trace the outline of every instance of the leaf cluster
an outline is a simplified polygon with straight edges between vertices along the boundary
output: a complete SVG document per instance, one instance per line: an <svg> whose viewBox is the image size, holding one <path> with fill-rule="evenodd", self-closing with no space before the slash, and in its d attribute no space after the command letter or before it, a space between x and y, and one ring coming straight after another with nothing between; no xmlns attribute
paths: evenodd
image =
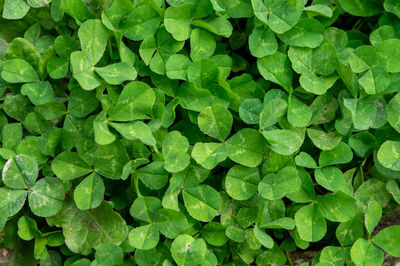
<svg viewBox="0 0 400 266"><path fill-rule="evenodd" d="M400 258L400 226L394 225L375 232L381 218L397 209L400 202L400 2L396 0L20 0L0 0L0 165L2 169L0 184L0 248L8 253L0 259L9 265L93 266L202 265L279 265L292 264L290 253L304 250L316 253L311 265L382 265L385 253Z"/></svg>

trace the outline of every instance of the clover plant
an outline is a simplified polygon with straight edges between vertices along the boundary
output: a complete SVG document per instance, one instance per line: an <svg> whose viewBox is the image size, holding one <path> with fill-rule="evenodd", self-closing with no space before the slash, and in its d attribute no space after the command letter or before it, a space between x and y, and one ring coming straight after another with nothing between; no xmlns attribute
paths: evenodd
<svg viewBox="0 0 400 266"><path fill-rule="evenodd" d="M400 258L400 226L395 223L381 227L380 220L400 208L400 0L30 0L0 0L0 164L2 169L0 185L0 265L78 266L149 265L293 265L293 254L312 253L314 258L301 265L382 265L386 254Z"/></svg>

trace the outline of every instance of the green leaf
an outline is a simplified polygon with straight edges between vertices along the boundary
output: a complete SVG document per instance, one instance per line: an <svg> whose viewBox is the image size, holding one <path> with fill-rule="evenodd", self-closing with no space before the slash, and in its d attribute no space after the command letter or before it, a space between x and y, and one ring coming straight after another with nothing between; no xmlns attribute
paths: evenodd
<svg viewBox="0 0 400 266"><path fill-rule="evenodd" d="M125 81L130 80L135 80L137 76L137 72L135 68L129 64L125 62L121 62L119 63L111 64L104 67L96 67L95 69L96 73L100 75L106 82L112 85L118 85Z"/></svg>
<svg viewBox="0 0 400 266"><path fill-rule="evenodd" d="M196 27L202 28L209 31L214 34L217 35L227 38L231 36L233 29L232 25L230 23L226 18L222 17L215 17L204 20L198 20L193 22L192 25Z"/></svg>
<svg viewBox="0 0 400 266"><path fill-rule="evenodd" d="M261 27L255 27L249 37L249 48L252 55L258 58L261 58L266 56L275 54L278 48L278 44L274 34L273 33L268 27L263 26Z"/></svg>
<svg viewBox="0 0 400 266"><path fill-rule="evenodd" d="M121 123L112 123L111 121L110 125L114 128L125 138L130 140L134 140L138 139L146 145L155 146L156 142L148 125L141 121L133 121L135 122Z"/></svg>
<svg viewBox="0 0 400 266"><path fill-rule="evenodd" d="M394 14L398 17L400 17L399 7L399 3L397 1L391 0L386 0L384 3L384 9L388 12L390 12Z"/></svg>
<svg viewBox="0 0 400 266"><path fill-rule="evenodd" d="M77 86L70 90L70 95L68 103L67 112L72 115L79 118L85 117L89 114L93 112L98 107L99 103L95 96L96 95L92 92L86 91L82 89L78 86Z"/></svg>
<svg viewBox="0 0 400 266"><path fill-rule="evenodd" d="M120 95L117 102L109 112L109 119L112 121L131 121L139 119L147 119L152 112L152 108L155 101L155 95L154 91L150 86L143 82L137 81L129 83L125 86Z"/></svg>
<svg viewBox="0 0 400 266"><path fill-rule="evenodd" d="M190 56L193 61L200 61L200 60L209 58L213 55L216 48L216 42L214 36L210 33L204 30L200 29L197 28L192 31L190 37Z"/></svg>
<svg viewBox="0 0 400 266"><path fill-rule="evenodd" d="M38 8L43 7L51 3L52 0L27 0L27 1L29 5L30 6L34 8Z"/></svg>
<svg viewBox="0 0 400 266"><path fill-rule="evenodd" d="M360 130L365 130L373 126L376 116L377 110L375 101L369 100L348 99L344 99L344 106L350 111L354 127Z"/></svg>
<svg viewBox="0 0 400 266"><path fill-rule="evenodd" d="M224 8L228 15L233 18L241 18L252 17L253 15L253 11L251 6L250 1L240 0L235 1L223 0L219 0L217 4L220 4L222 8Z"/></svg>
<svg viewBox="0 0 400 266"><path fill-rule="evenodd" d="M296 135L293 131L289 130L279 129L272 129L274 130L263 131L262 133L264 137L267 141L268 145L271 149L279 154L284 155L291 155L295 153L300 147L303 143L303 139L300 139L298 135Z"/></svg>
<svg viewBox="0 0 400 266"><path fill-rule="evenodd" d="M296 127L304 127L308 125L313 115L311 109L304 103L293 95L290 95L288 99L287 119L291 125L292 125Z"/></svg>
<svg viewBox="0 0 400 266"><path fill-rule="evenodd" d="M17 146L21 141L23 133L21 124L17 123L9 123L11 124L7 124L3 127L2 134L2 138L3 148L11 150L7 153L11 152L16 149ZM4 159L8 159L16 155L14 154L8 154L12 156L3 156Z"/></svg>
<svg viewBox="0 0 400 266"><path fill-rule="evenodd" d="M27 216L22 216L18 221L18 235L20 238L24 240L29 241L33 239L38 235L41 234L37 227L36 221L31 218Z"/></svg>
<svg viewBox="0 0 400 266"><path fill-rule="evenodd" d="M257 18L268 25L275 33L281 34L287 31L297 24L298 22L304 6L304 1L298 1L276 0L252 0L251 2L253 7L254 13Z"/></svg>
<svg viewBox="0 0 400 266"><path fill-rule="evenodd" d="M383 66L377 66L369 70L359 78L358 82L364 89L367 94L377 94L383 92L390 83L390 77L389 75Z"/></svg>
<svg viewBox="0 0 400 266"><path fill-rule="evenodd" d="M26 199L27 193L25 190L20 190L10 189L6 187L1 187L0 190L0 211L4 217L9 217L14 215L20 211L24 205Z"/></svg>
<svg viewBox="0 0 400 266"><path fill-rule="evenodd" d="M292 73L288 57L284 54L279 52L274 53L276 54L266 56L257 60L257 64L259 72L265 78L263 79L269 80L283 87L286 91L290 92L292 85L292 77L293 73Z"/></svg>
<svg viewBox="0 0 400 266"><path fill-rule="evenodd" d="M261 196L266 199L271 200L276 200L281 198L290 193L296 192L301 184L301 181L297 171L294 167L288 166L279 171L278 173L274 174L269 174L264 177L258 185L258 190Z"/></svg>
<svg viewBox="0 0 400 266"><path fill-rule="evenodd" d="M263 106L261 100L260 100L256 98L252 99L247 99L242 102L239 107L239 115L242 121L246 123L247 124L257 124L259 121L260 114L263 108Z"/></svg>
<svg viewBox="0 0 400 266"><path fill-rule="evenodd" d="M320 95L325 94L328 89L333 86L338 77L333 74L337 67L337 60L335 47L332 44L325 41L320 46L315 49L306 48L290 47L288 54L290 60L293 68L297 73L302 74L300 78L300 83L305 90L312 93ZM328 77L318 75L330 75Z"/></svg>
<svg viewBox="0 0 400 266"><path fill-rule="evenodd" d="M126 224L122 217L112 209L113 204L109 202L103 201L101 205L97 208L85 211L79 210L76 206L73 200L67 197L63 203L61 211L54 216L46 218L48 223L62 227L67 247L73 252L87 255L91 253L92 248L96 248L107 243L112 243L118 245L128 236L128 230Z"/></svg>
<svg viewBox="0 0 400 266"><path fill-rule="evenodd" d="M238 243L245 241L246 233L243 229L233 225L226 227L225 233L228 238L235 242L240 242Z"/></svg>
<svg viewBox="0 0 400 266"><path fill-rule="evenodd" d="M378 160L382 165L383 166L389 169L396 171L400 171L400 142L388 140L383 143L379 149L377 155Z"/></svg>
<svg viewBox="0 0 400 266"><path fill-rule="evenodd" d="M376 54L376 49L371 46L361 46L354 49L348 58L348 61L351 68L355 73L361 73L367 70L374 65Z"/></svg>
<svg viewBox="0 0 400 266"><path fill-rule="evenodd" d="M317 200L316 200L318 208L320 209L325 218L331 221L338 222L345 222L351 220L357 213L358 208L356 200L352 197L348 195L343 192L339 191L334 193L321 196L317 196Z"/></svg>
<svg viewBox="0 0 400 266"><path fill-rule="evenodd" d="M344 264L345 262L346 257L348 257L348 252L345 251L342 247L330 246L325 246L322 251L319 259L321 264L325 263L329 264L340 265Z"/></svg>
<svg viewBox="0 0 400 266"><path fill-rule="evenodd" d="M395 180L390 180L386 185L386 190L391 194L392 194L394 200L398 203L400 202L400 189L398 185Z"/></svg>
<svg viewBox="0 0 400 266"><path fill-rule="evenodd" d="M171 249L172 256L177 264L180 266L191 265L200 263L205 260L207 248L205 241L202 239L195 239L188 235L183 234L178 237L172 242Z"/></svg>
<svg viewBox="0 0 400 266"><path fill-rule="evenodd" d="M257 131L253 129L246 128L239 131L234 135L226 141L226 150L229 158L233 161L245 166L250 167L254 167L258 166L261 162L263 157L264 149L264 141L261 135Z"/></svg>
<svg viewBox="0 0 400 266"><path fill-rule="evenodd" d="M328 166L323 168L317 169L315 171L315 178L318 183L319 184L328 190L335 192L337 191L341 191L345 184L345 178L342 172L339 168L331 166Z"/></svg>
<svg viewBox="0 0 400 266"><path fill-rule="evenodd" d="M100 20L95 19L93 20L88 20L83 23L80 27L78 32L78 36L80 40L81 47L83 54L85 54L89 60L89 63L93 66L100 60L104 53L106 48L108 39L110 35L108 31L104 26Z"/></svg>
<svg viewBox="0 0 400 266"><path fill-rule="evenodd" d="M148 250L153 248L158 244L159 240L159 233L155 226L151 224L150 224L142 226L132 229L129 233L129 242L134 248L142 250Z"/></svg>
<svg viewBox="0 0 400 266"><path fill-rule="evenodd" d="M67 75L69 67L69 63L67 59L55 56L51 58L50 58L48 62L47 61L46 69L49 75L52 79L58 79L63 78Z"/></svg>
<svg viewBox="0 0 400 266"><path fill-rule="evenodd" d="M77 23L81 24L84 21L88 19L93 18L93 16L89 11L88 7L81 1L77 0L63 0L59 5L62 10L58 11L60 12L64 11L75 19ZM62 17L58 18L61 20ZM62 14L58 15L61 16L61 15Z"/></svg>
<svg viewBox="0 0 400 266"><path fill-rule="evenodd" d="M22 59L13 59L5 61L5 62L2 69L1 76L6 82L13 83L17 83L34 82L39 81L39 77L37 73L33 67L26 61Z"/></svg>
<svg viewBox="0 0 400 266"><path fill-rule="evenodd" d="M303 167L310 168L318 168L318 167L313 157L307 153L303 152L301 152L295 157L295 161L296 165Z"/></svg>
<svg viewBox="0 0 400 266"><path fill-rule="evenodd" d="M306 18L300 20L295 26L288 31L282 34L278 35L281 40L285 43L291 46L307 47L312 48L316 48L322 43L323 39L324 28L322 24L318 20L311 18Z"/></svg>
<svg viewBox="0 0 400 266"><path fill-rule="evenodd" d="M368 201L374 200L380 203L382 207L383 206L386 206L389 202L391 198L391 196L386 190L386 188L385 183L375 178L371 178L366 181L360 185L355 194L356 198L364 204L366 205L370 202Z"/></svg>
<svg viewBox="0 0 400 266"><path fill-rule="evenodd" d="M22 0L5 0L4 3L2 17L5 19L12 19L14 20L23 18L29 10L30 8L26 1Z"/></svg>
<svg viewBox="0 0 400 266"><path fill-rule="evenodd" d="M175 54L175 55L170 56L166 62L165 69L166 67L166 74L169 79L174 79L187 80L187 70L189 67L191 63L190 59L187 56L179 54Z"/></svg>
<svg viewBox="0 0 400 266"><path fill-rule="evenodd" d="M400 240L394 236L397 236L400 232L400 226L396 225L391 226L387 227L386 228L382 230L372 238L372 242L382 249L386 252L395 257L400 257Z"/></svg>
<svg viewBox="0 0 400 266"><path fill-rule="evenodd" d="M270 236L257 226L255 226L253 230L254 235L256 238L265 248L270 249L274 246L274 242L272 238Z"/></svg>
<svg viewBox="0 0 400 266"><path fill-rule="evenodd" d="M207 88L207 87L218 79L218 73L216 64L211 60L209 59L202 59L204 60L194 62L188 67L187 72L188 79L189 81L194 83L200 88Z"/></svg>
<svg viewBox="0 0 400 266"><path fill-rule="evenodd" d="M387 106L387 120L392 127L398 132L400 132L400 121L399 117L400 99L400 95L398 92L392 99Z"/></svg>
<svg viewBox="0 0 400 266"><path fill-rule="evenodd" d="M380 62L378 63L384 64L382 65L386 67L384 69L390 73L396 73L400 71L400 66L398 62L398 61L400 57L400 50L398 47L400 43L398 39L391 38L387 40L383 40L378 46L377 44L377 55L379 56Z"/></svg>
<svg viewBox="0 0 400 266"><path fill-rule="evenodd" d="M382 265L382 264L384 260L384 253L376 247L370 242L364 239L360 238L355 242L351 248L350 252L352 261L358 266L359 265Z"/></svg>
<svg viewBox="0 0 400 266"><path fill-rule="evenodd" d="M77 40L68 35L60 35L59 37L58 35L54 41L54 48L57 54L62 58L68 59L69 58L71 53L74 51L78 50L79 45L78 44Z"/></svg>
<svg viewBox="0 0 400 266"><path fill-rule="evenodd" d="M180 212L174 210L168 209L161 209L156 211L153 218L153 222L162 234L166 237L172 239L176 238L185 231L189 227L188 222L184 214Z"/></svg>
<svg viewBox="0 0 400 266"><path fill-rule="evenodd" d="M143 167L136 170L135 173L135 177L137 176L145 185L151 189L156 190L163 188L167 183L168 181L168 173L164 168L164 164L160 161L155 161Z"/></svg>
<svg viewBox="0 0 400 266"><path fill-rule="evenodd" d="M137 158L139 159L132 160L125 164L123 168L123 171L121 177L122 180L125 180L132 175L130 174L136 170L136 168L137 168L145 164L149 163L149 160L144 158Z"/></svg>
<svg viewBox="0 0 400 266"><path fill-rule="evenodd" d="M177 131L173 131L168 134L164 139L162 146L162 151L165 162L164 168L169 172L174 173L181 171L188 166L190 161L190 157L187 153L189 148L189 144L187 138L183 136Z"/></svg>
<svg viewBox="0 0 400 266"><path fill-rule="evenodd" d="M98 262L97 265L112 265L110 266L118 265L122 264L124 255L122 248L117 245L114 243L105 243L97 248L96 250L95 257L96 261Z"/></svg>
<svg viewBox="0 0 400 266"><path fill-rule="evenodd" d="M5 99L3 103L3 109L6 114L12 118L13 118L19 121L23 121L24 120L26 115L31 111L32 111L31 107L29 104L29 100L25 97L21 95L10 95L5 98ZM5 115L3 120L6 119Z"/></svg>
<svg viewBox="0 0 400 266"><path fill-rule="evenodd" d="M105 190L105 187L101 177L93 173L88 176L77 185L74 191L74 200L77 207L81 210L85 210L97 208L101 204Z"/></svg>
<svg viewBox="0 0 400 266"><path fill-rule="evenodd" d="M344 10L352 15L357 16L363 16L367 17L375 15L380 13L382 9L381 6L374 2L373 2L366 0L353 0L355 1L347 0L339 0L340 5Z"/></svg>
<svg viewBox="0 0 400 266"><path fill-rule="evenodd" d="M119 27L122 32L124 36L132 40L137 41L145 39L146 37L154 34L159 26L161 21L160 14L153 8L149 5L142 5L133 9L127 18L120 23Z"/></svg>
<svg viewBox="0 0 400 266"><path fill-rule="evenodd" d="M90 266L91 264L90 260L85 258L77 260L75 262L70 265L72 266Z"/></svg>
<svg viewBox="0 0 400 266"><path fill-rule="evenodd" d="M37 51L36 51L38 47L35 47L31 42L26 39L18 37L11 41L11 42L8 47L4 56L4 58L8 60L11 59L22 59L29 63L32 67L37 68L39 67L40 58L41 54ZM48 45L50 44L44 44L46 45L44 46ZM38 39L38 43L39 45L39 41Z"/></svg>
<svg viewBox="0 0 400 266"><path fill-rule="evenodd" d="M64 115L66 114L65 105L60 102L54 101L49 103L36 106L33 111L40 113L46 120L54 120L59 119Z"/></svg>
<svg viewBox="0 0 400 266"><path fill-rule="evenodd" d="M21 94L24 95L28 96L28 97L33 104L36 105L44 104L52 102L54 98L53 88L52 88L50 83L46 81L44 82L28 83L23 85L21 88Z"/></svg>
<svg viewBox="0 0 400 266"><path fill-rule="evenodd" d="M350 147L346 144L342 142L340 142L336 147L331 150L325 150L321 152L319 159L319 164L321 167L329 165L342 164L344 164L350 162L353 158L353 154Z"/></svg>
<svg viewBox="0 0 400 266"><path fill-rule="evenodd" d="M94 154L94 158L93 162L95 171L102 176L114 180L120 179L122 175L124 165L129 161L129 157L124 147L119 142L115 142L111 144L98 147Z"/></svg>
<svg viewBox="0 0 400 266"><path fill-rule="evenodd" d="M382 216L382 209L381 205L377 202L373 200L369 202L366 210L364 218L365 218L365 224L368 234L370 234L371 235L374 229L378 224Z"/></svg>
<svg viewBox="0 0 400 266"><path fill-rule="evenodd" d="M81 158L78 154L71 152L63 152L58 155L52 162L51 167L53 171L57 177L63 180L71 180L76 178L87 174L91 172L92 170L88 164L84 161Z"/></svg>
<svg viewBox="0 0 400 266"><path fill-rule="evenodd" d="M27 155L21 154L9 159L4 166L2 172L2 179L5 185L10 188L19 189L31 188L34 184L38 176L39 169L37 164L35 160L31 157Z"/></svg>
<svg viewBox="0 0 400 266"><path fill-rule="evenodd" d="M230 106L229 105L229 97L227 93L223 89L223 88L217 85L213 86L210 86L206 89L199 89L192 83L185 83L179 87L178 91L177 96L180 101L180 105L184 108L192 111L201 112L205 107L220 104L226 107Z"/></svg>
<svg viewBox="0 0 400 266"><path fill-rule="evenodd" d="M233 121L231 113L222 105L213 105L215 106L210 106L203 109L198 116L198 125L201 131L208 135L221 141L224 141L230 133Z"/></svg>
<svg viewBox="0 0 400 266"><path fill-rule="evenodd" d="M225 188L228 195L234 199L239 200L245 200L249 199L257 192L257 188L260 181L260 176L259 172L257 168L250 168L238 165L234 165L228 172L225 179Z"/></svg>
<svg viewBox="0 0 400 266"><path fill-rule="evenodd" d="M314 15L318 15L331 18L333 14L332 10L329 6L322 4L314 4L304 8L304 10L310 14Z"/></svg>
<svg viewBox="0 0 400 266"><path fill-rule="evenodd" d="M25 154L30 156L35 159L35 160L39 165L44 163L48 160L47 156L43 155L40 150L41 145L40 141L40 137L35 137L31 136L29 137L25 137L18 145L16 150L18 154ZM13 153L10 157L10 158L15 155Z"/></svg>
<svg viewBox="0 0 400 266"><path fill-rule="evenodd" d="M295 227L295 222L292 218L284 217L279 219L278 219L271 222L260 224L260 227L264 228L273 229L282 229L293 230Z"/></svg>
<svg viewBox="0 0 400 266"><path fill-rule="evenodd" d="M118 31L119 25L122 19L129 15L133 8L131 1L127 0L119 0L117 1L113 1L110 7L102 12L101 14L101 18L104 25L110 30L114 31Z"/></svg>
<svg viewBox="0 0 400 266"><path fill-rule="evenodd" d="M276 98L264 103L263 108L260 114L260 118L259 125L260 129L264 129L269 127L277 123L280 119L286 115L287 109L287 102L284 100L280 98Z"/></svg>
<svg viewBox="0 0 400 266"><path fill-rule="evenodd" d="M254 93L256 89L256 84L252 76L248 74L244 74L239 76L235 77L228 81L230 87L233 92L228 92L232 95L230 96L235 98L239 96L240 100L238 98L238 103L233 103L236 105L239 105L241 100L252 98ZM238 109L237 108L236 106L230 108L234 109Z"/></svg>
<svg viewBox="0 0 400 266"><path fill-rule="evenodd" d="M61 210L63 201L65 196L64 191L64 187L58 179L49 177L46 177L39 180L29 191L28 196L29 205L33 213L38 216L44 217L48 217L56 214Z"/></svg>
<svg viewBox="0 0 400 266"><path fill-rule="evenodd" d="M221 143L196 143L193 148L191 155L194 160L199 164L205 168L208 169L212 169L216 167L219 163L223 161L227 158L227 154L225 145Z"/></svg>
<svg viewBox="0 0 400 266"><path fill-rule="evenodd" d="M336 232L336 236L339 241L340 244L344 246L348 246L354 243L357 239L362 237L364 235L363 224L361 220L363 218L359 215L356 215L354 218L347 222L341 223L337 228Z"/></svg>
<svg viewBox="0 0 400 266"><path fill-rule="evenodd" d="M165 11L164 18L164 23L166 30L172 34L175 40L180 41L184 41L189 39L191 31L191 16L193 4L189 2L178 6L172 6L168 7Z"/></svg>
<svg viewBox="0 0 400 266"><path fill-rule="evenodd" d="M297 211L294 218L295 220L297 229L300 236L303 240L311 242L316 242L322 239L325 235L327 231L327 225L325 220L322 214L316 204L310 204L303 207Z"/></svg>
<svg viewBox="0 0 400 266"><path fill-rule="evenodd" d="M338 78L336 75L326 76L328 77L322 77L318 76L311 72L306 71L300 78L300 83L303 88L307 91L314 94L321 95L326 93L329 88L331 88Z"/></svg>
<svg viewBox="0 0 400 266"><path fill-rule="evenodd" d="M160 200L157 198L148 196L144 196L142 197L138 197L133 203L130 209L130 213L132 217L141 221L153 222L153 217L156 211L162 208Z"/></svg>
<svg viewBox="0 0 400 266"><path fill-rule="evenodd" d="M222 246L227 243L228 239L225 234L225 230L226 228L222 224L215 222L208 222L203 228L201 232L201 234L205 241L210 244L214 246Z"/></svg>
<svg viewBox="0 0 400 266"><path fill-rule="evenodd" d="M94 89L100 86L100 82L97 77L94 71L94 67L91 64L90 60L87 55L80 51L75 52L71 53L70 62L71 60L71 69L73 73L73 77L77 80L82 89L89 91Z"/></svg>
<svg viewBox="0 0 400 266"><path fill-rule="evenodd" d="M341 142L342 136L333 132L327 133L319 129L316 129L310 128L306 130L309 137L312 141L315 146L322 150L331 150L335 148Z"/></svg>
<svg viewBox="0 0 400 266"><path fill-rule="evenodd" d="M384 40L389 39L391 39L394 35L394 30L392 26L388 25L384 25L371 32L370 39L371 44L375 47L376 47L381 44Z"/></svg>
<svg viewBox="0 0 400 266"><path fill-rule="evenodd" d="M318 96L310 106L311 111L312 109L313 115L312 119L310 123L312 125L314 125L323 124L331 121L335 118L335 114L337 109L339 106L338 102L333 96L332 98L332 94L328 92L324 95Z"/></svg>
<svg viewBox="0 0 400 266"><path fill-rule="evenodd" d="M108 127L106 117L107 113L103 111L103 112L99 113L97 117L93 120L94 138L95 142L100 145L107 145L112 143L116 140L116 136L112 133L111 132Z"/></svg>
<svg viewBox="0 0 400 266"><path fill-rule="evenodd" d="M183 190L183 197L185 206L189 214L194 218L200 221L207 222L211 221L214 218L221 207L221 198L217 191L211 187L207 185L197 185L199 186L188 187Z"/></svg>

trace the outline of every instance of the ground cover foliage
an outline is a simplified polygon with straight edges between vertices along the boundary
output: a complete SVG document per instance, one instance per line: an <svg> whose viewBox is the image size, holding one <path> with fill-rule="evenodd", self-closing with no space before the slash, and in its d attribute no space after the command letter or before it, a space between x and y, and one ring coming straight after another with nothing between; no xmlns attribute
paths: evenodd
<svg viewBox="0 0 400 266"><path fill-rule="evenodd" d="M385 253L400 258L400 226L392 225L374 233L381 217L398 209L400 201L400 87L400 2L396 0L35 0L0 0L0 123L1 133L0 163L3 171L0 186L0 262L9 265L164 265L276 265L291 264L290 253L303 250L319 251L311 263L315 265L382 265Z"/></svg>

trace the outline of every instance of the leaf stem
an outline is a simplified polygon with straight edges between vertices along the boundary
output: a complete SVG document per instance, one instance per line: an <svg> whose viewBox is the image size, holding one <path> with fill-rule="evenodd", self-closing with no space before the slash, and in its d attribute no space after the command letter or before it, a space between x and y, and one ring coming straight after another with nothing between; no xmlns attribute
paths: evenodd
<svg viewBox="0 0 400 266"><path fill-rule="evenodd" d="M289 252L287 250L285 251L286 255L286 256L290 265L293 266L294 266L293 262L291 260Z"/></svg>
<svg viewBox="0 0 400 266"><path fill-rule="evenodd" d="M133 175L134 181L134 183L135 191L138 197L142 197L142 194L140 192L138 182L138 177L137 175Z"/></svg>

